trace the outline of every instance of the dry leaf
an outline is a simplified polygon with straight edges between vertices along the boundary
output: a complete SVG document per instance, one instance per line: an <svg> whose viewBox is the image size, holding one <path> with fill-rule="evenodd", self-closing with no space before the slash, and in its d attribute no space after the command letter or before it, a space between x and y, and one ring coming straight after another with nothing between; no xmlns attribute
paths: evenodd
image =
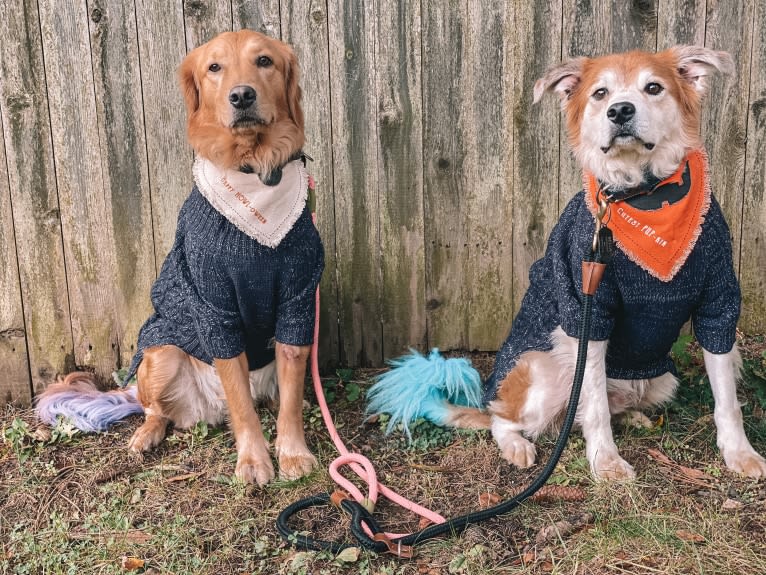
<svg viewBox="0 0 766 575"><path fill-rule="evenodd" d="M434 523L425 517L421 517L418 523L418 530L422 530L428 527Z"/></svg>
<svg viewBox="0 0 766 575"><path fill-rule="evenodd" d="M537 534L534 541L538 545L544 545L555 539L563 538L571 534L577 530L593 522L594 518L592 514L588 513L583 513L572 516L567 520L562 520L541 529Z"/></svg>
<svg viewBox="0 0 766 575"><path fill-rule="evenodd" d="M741 502L730 498L727 498L722 505L722 510L733 510L742 508L745 505Z"/></svg>
<svg viewBox="0 0 766 575"><path fill-rule="evenodd" d="M676 536L680 539L687 542L696 543L701 543L705 542L705 538L699 534L685 530L676 530Z"/></svg>
<svg viewBox="0 0 766 575"><path fill-rule="evenodd" d="M338 561L345 563L353 563L357 561L360 555L360 549L357 547L347 547L338 554L335 559Z"/></svg>
<svg viewBox="0 0 766 575"><path fill-rule="evenodd" d="M495 505L499 503L502 499L497 493L484 492L479 495L479 506L481 509L485 509Z"/></svg>
<svg viewBox="0 0 766 575"><path fill-rule="evenodd" d="M542 563L541 568L542 571L548 573L553 571L553 564L551 561L547 560Z"/></svg>
<svg viewBox="0 0 766 575"><path fill-rule="evenodd" d="M433 567L430 563L422 562L418 562L417 567L417 573L421 575L442 575L442 571ZM384 571L380 571L382 572L376 573L376 575L383 575Z"/></svg>
<svg viewBox="0 0 766 575"><path fill-rule="evenodd" d="M38 426L33 433L33 437L36 441L45 442L50 441L52 434L51 428L48 426L43 424Z"/></svg>
<svg viewBox="0 0 766 575"><path fill-rule="evenodd" d="M135 557L123 556L121 559L121 566L123 570L130 571L136 570L141 568L145 565L145 561L139 558Z"/></svg>

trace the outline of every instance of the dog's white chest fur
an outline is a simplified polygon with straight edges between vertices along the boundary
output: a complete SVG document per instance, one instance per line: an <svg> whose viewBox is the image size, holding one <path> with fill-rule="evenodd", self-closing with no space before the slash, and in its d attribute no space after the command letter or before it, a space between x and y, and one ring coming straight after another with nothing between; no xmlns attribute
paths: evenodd
<svg viewBox="0 0 766 575"><path fill-rule="evenodd" d="M277 186L266 186L256 174L248 174L238 171L221 169L205 158L197 157L193 170L195 182L200 192L221 214L241 231L265 246L274 248L282 241L300 216L305 206L308 192L308 175L301 161L297 160L288 163L282 169L282 179Z"/></svg>

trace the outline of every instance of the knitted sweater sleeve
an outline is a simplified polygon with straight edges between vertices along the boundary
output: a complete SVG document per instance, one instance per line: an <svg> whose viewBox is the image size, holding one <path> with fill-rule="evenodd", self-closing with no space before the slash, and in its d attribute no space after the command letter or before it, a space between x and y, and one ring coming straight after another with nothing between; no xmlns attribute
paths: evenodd
<svg viewBox="0 0 766 575"><path fill-rule="evenodd" d="M315 296L324 266L324 255L321 243L308 241L287 258L283 278L281 282L275 334L276 340L284 344L301 346L312 344L316 318L315 309ZM311 233L316 235L316 231L312 226Z"/></svg>
<svg viewBox="0 0 766 575"><path fill-rule="evenodd" d="M704 232L710 240L705 243L706 278L699 304L692 312L692 319L695 335L703 348L712 353L719 354L730 352L735 342L737 322L739 318L741 297L739 285L734 270L729 228L715 199L713 199L704 225L710 229Z"/></svg>

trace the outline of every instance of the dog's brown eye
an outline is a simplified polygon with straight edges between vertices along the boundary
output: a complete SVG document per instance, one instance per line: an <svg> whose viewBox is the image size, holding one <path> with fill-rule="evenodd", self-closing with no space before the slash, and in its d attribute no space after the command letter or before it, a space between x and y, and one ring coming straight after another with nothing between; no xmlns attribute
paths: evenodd
<svg viewBox="0 0 766 575"><path fill-rule="evenodd" d="M257 66L260 67L268 67L272 65L273 63L272 59L267 56L260 56L256 61Z"/></svg>
<svg viewBox="0 0 766 575"><path fill-rule="evenodd" d="M664 88L660 84L652 82L647 84L645 88L645 92L651 95L657 95L662 92Z"/></svg>
<svg viewBox="0 0 766 575"><path fill-rule="evenodd" d="M221 68L219 64L215 63L214 63L209 66L209 71L213 72L217 72L220 71Z"/></svg>
<svg viewBox="0 0 766 575"><path fill-rule="evenodd" d="M596 100L601 100L607 95L608 91L606 88L602 88L597 90L592 94L592 98Z"/></svg>

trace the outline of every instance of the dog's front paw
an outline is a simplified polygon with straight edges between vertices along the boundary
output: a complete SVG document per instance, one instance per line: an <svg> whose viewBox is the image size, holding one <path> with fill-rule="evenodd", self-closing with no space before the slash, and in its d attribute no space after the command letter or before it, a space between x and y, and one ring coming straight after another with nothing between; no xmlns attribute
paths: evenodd
<svg viewBox="0 0 766 575"><path fill-rule="evenodd" d="M235 470L235 476L240 480L247 484L255 483L262 487L275 478L275 471L271 460L268 446L264 439L260 436L251 437L246 435L246 436L238 438L238 458Z"/></svg>
<svg viewBox="0 0 766 575"><path fill-rule="evenodd" d="M296 480L312 472L318 465L317 460L305 444L305 442L294 442L296 443L280 442L278 438L275 448L279 464L279 475L281 479L288 480Z"/></svg>
<svg viewBox="0 0 766 575"><path fill-rule="evenodd" d="M595 479L601 481L625 481L634 479L636 475L632 466L627 462L615 451L598 451L590 462L591 470Z"/></svg>
<svg viewBox="0 0 766 575"><path fill-rule="evenodd" d="M766 459L752 449L741 449L736 451L723 453L725 462L728 468L747 477L758 478L762 478L766 477Z"/></svg>
<svg viewBox="0 0 766 575"><path fill-rule="evenodd" d="M646 415L639 411L635 410L628 410L622 416L622 424L627 427L632 427L640 429L651 429L654 427L654 423Z"/></svg>
<svg viewBox="0 0 766 575"><path fill-rule="evenodd" d="M513 432L508 432L501 437L496 439L503 458L510 463L519 468L527 468L535 464L536 458L536 450L533 444L519 433Z"/></svg>
<svg viewBox="0 0 766 575"><path fill-rule="evenodd" d="M260 486L264 486L275 478L275 473L273 465L267 451L264 456L262 455L255 456L252 454L240 454L238 458L235 470L235 475L238 479L247 484L255 483Z"/></svg>
<svg viewBox="0 0 766 575"><path fill-rule="evenodd" d="M295 480L309 474L317 467L318 463L313 454L306 452L307 453L289 455L284 453L280 454L279 459L279 474L281 479L290 480Z"/></svg>
<svg viewBox="0 0 766 575"><path fill-rule="evenodd" d="M155 416L148 416L146 420L133 434L128 445L128 449L135 453L141 453L149 451L160 444L165 436L168 423L167 419Z"/></svg>

